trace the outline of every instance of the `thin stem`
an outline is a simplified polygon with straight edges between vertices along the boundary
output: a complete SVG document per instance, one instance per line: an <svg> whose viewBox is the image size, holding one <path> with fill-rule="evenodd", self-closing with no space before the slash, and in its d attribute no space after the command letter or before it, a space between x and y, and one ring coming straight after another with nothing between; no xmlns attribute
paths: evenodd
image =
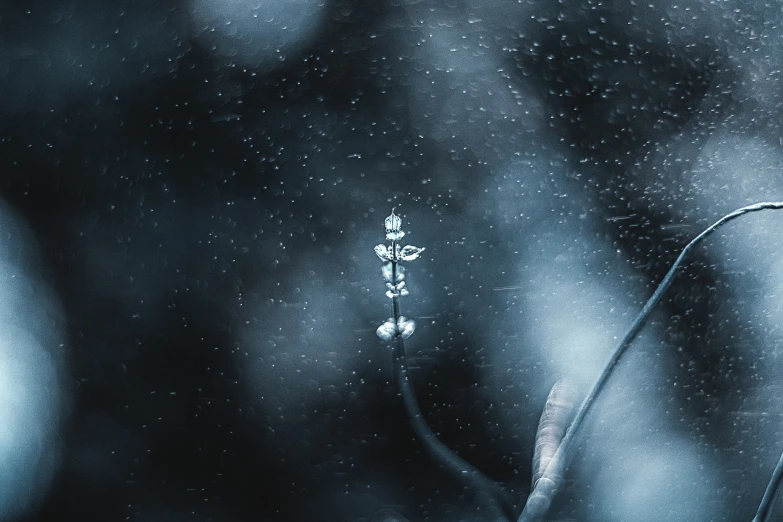
<svg viewBox="0 0 783 522"><path fill-rule="evenodd" d="M393 310L394 324L397 325L401 316L399 302L399 296L395 295L392 300L393 304ZM396 261L392 261L392 285L396 285L397 281L397 265ZM393 252L396 247L394 242L392 242ZM396 335L399 336L399 333Z"/></svg>
<svg viewBox="0 0 783 522"><path fill-rule="evenodd" d="M395 375L407 414L411 425L416 435L432 458L442 464L460 480L469 482L475 487L488 493L499 502L501 508L509 521L516 518L515 506L511 495L491 479L460 457L441 442L428 425L422 413L418 403L407 363L404 340L398 331L394 337L395 357ZM399 297L395 296L392 300L395 325L400 317ZM392 261L392 281L396 281L396 262Z"/></svg>
<svg viewBox="0 0 783 522"><path fill-rule="evenodd" d="M782 454L774 470L771 478L768 484L756 514L752 522L766 522L770 520L773 505L782 481L783 481L783 454Z"/></svg>
<svg viewBox="0 0 783 522"><path fill-rule="evenodd" d="M745 214L766 209L783 209L783 202L762 202L737 209L721 218L686 245L660 284L629 328L593 386L581 404L568 430L545 473L547 489L539 492L537 486L528 500L517 522L530 522L536 520L544 515L557 490L559 480L571 457L570 451L574 440L587 415L615 369L619 361L648 319L652 312L674 280L676 272L692 249L705 238L721 226L734 219ZM767 490L775 490L781 479L777 469ZM540 500L543 495L547 502L538 502L532 504L534 497Z"/></svg>
<svg viewBox="0 0 783 522"><path fill-rule="evenodd" d="M411 424L417 437L424 445L429 454L437 461L443 465L460 480L469 482L474 486L492 495L499 503L508 520L514 520L516 516L514 504L510 494L504 490L495 482L456 454L441 442L428 426L421 411L416 398L405 355L404 340L399 335L395 337L395 372L402 397Z"/></svg>

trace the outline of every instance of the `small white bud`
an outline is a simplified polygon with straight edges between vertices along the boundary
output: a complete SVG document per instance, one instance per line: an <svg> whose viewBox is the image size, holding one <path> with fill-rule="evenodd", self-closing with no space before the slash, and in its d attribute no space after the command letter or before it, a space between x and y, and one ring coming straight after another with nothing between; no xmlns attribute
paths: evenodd
<svg viewBox="0 0 783 522"><path fill-rule="evenodd" d="M381 339L385 341L389 341L393 338L396 333L396 328L392 318L391 318L378 327L376 333Z"/></svg>
<svg viewBox="0 0 783 522"><path fill-rule="evenodd" d="M415 329L415 322L412 320L410 320L403 316L401 316L397 324L397 331L403 339L407 339L414 333Z"/></svg>
<svg viewBox="0 0 783 522"><path fill-rule="evenodd" d="M386 218L384 223L387 235L392 234L400 234L404 235L401 229L402 221L400 217L395 214L393 210L392 210L391 214Z"/></svg>

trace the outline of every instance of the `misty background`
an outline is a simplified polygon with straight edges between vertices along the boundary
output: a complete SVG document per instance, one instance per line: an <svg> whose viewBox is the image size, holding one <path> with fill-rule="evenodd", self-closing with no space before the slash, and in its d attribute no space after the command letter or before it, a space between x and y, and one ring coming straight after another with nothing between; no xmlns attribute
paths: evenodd
<svg viewBox="0 0 783 522"><path fill-rule="evenodd" d="M443 442L524 500L529 487L537 422L551 385L564 378L583 394L624 331L686 243L723 214L748 203L783 199L783 4L757 1L317 0L63 1L0 3L0 490L1 520L266 521L488 521L482 501L429 459L410 428L392 380L391 350L374 333L391 312L373 246L384 241L383 220L395 206L411 244L427 249L409 269L402 314L417 320L417 333L407 342L414 384L427 420ZM579 449L550 520L609 521L751 520L783 445L783 213L767 212L745 217L720 230L699 247L626 357L580 437Z"/></svg>

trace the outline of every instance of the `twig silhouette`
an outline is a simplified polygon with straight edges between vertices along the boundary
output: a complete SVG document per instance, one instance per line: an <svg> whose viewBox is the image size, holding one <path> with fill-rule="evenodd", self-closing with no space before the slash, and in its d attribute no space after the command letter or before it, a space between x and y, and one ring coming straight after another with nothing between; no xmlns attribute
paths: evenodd
<svg viewBox="0 0 783 522"><path fill-rule="evenodd" d="M571 448L582 424L621 358L647 321L656 305L660 302L665 292L671 285L678 269L692 249L706 237L726 223L745 214L768 209L783 209L783 202L761 202L738 209L724 216L706 229L686 245L653 294L648 300L622 339L598 378L581 404L562 441L545 472L527 501L518 522L531 522L541 518L546 512L559 487L559 481L571 457ZM768 511L783 476L783 455L776 468L754 522L763 522L768 515Z"/></svg>

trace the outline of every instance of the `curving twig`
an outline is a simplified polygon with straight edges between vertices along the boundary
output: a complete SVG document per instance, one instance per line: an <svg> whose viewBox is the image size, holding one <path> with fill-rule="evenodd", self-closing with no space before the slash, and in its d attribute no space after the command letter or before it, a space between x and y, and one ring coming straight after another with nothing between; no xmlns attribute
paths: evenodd
<svg viewBox="0 0 783 522"><path fill-rule="evenodd" d="M774 470L756 514L752 522L768 522L770 519L772 508L782 481L783 481L783 454L782 454Z"/></svg>
<svg viewBox="0 0 783 522"><path fill-rule="evenodd" d="M423 444L430 456L445 467L461 481L466 482L478 489L490 494L500 506L508 520L515 520L517 512L511 495L497 483L455 453L440 441L428 425L422 413L418 404L406 359L403 339L399 335L395 342L395 373L401 394L410 423L417 437Z"/></svg>
<svg viewBox="0 0 783 522"><path fill-rule="evenodd" d="M738 209L724 216L706 229L686 245L657 288L629 328L600 375L581 404L562 441L543 476L528 499L517 522L532 522L539 519L545 514L558 490L560 478L571 457L571 450L576 436L585 419L621 358L647 321L652 312L674 280L677 270L694 247L706 237L726 223L745 214L768 209L783 209L783 202L761 202ZM764 522L768 514L769 508L783 477L783 455L776 468L754 522Z"/></svg>

